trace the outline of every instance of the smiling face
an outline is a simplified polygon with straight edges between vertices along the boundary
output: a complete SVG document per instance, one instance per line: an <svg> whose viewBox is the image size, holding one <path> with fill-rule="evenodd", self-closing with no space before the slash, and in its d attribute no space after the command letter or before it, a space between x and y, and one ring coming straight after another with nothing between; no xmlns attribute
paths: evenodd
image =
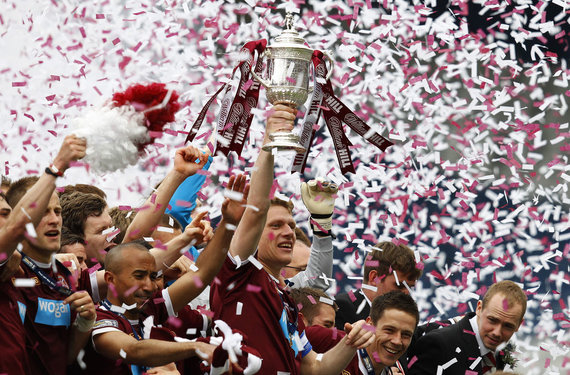
<svg viewBox="0 0 570 375"><path fill-rule="evenodd" d="M103 232L112 226L112 220L107 206L99 216L89 216L85 221L83 229L85 241L85 249L87 257L86 262L89 267L94 266L97 262L103 265L106 254L115 244L112 242L107 241L108 234L103 234Z"/></svg>
<svg viewBox="0 0 570 375"><path fill-rule="evenodd" d="M375 342L366 348L367 352L377 368L390 367L404 354L410 344L412 336L416 326L416 317L407 312L393 308L390 308L385 310L375 325L376 329L375 332L376 338ZM373 324L370 317L366 319L369 324Z"/></svg>
<svg viewBox="0 0 570 375"><path fill-rule="evenodd" d="M258 257L261 262L272 271L274 277L278 277L282 268L291 262L294 244L296 239L294 231L296 224L291 214L287 208L277 205L272 205L268 211L266 224L258 245Z"/></svg>
<svg viewBox="0 0 570 375"><path fill-rule="evenodd" d="M479 334L485 346L489 349L494 351L502 342L507 342L518 329L522 321L523 309L521 305L516 303L509 306L503 294L499 293L492 297L483 309L482 301L479 301L476 310L477 322L479 329Z"/></svg>
<svg viewBox="0 0 570 375"><path fill-rule="evenodd" d="M112 267L112 271L106 271L105 275L105 279L108 284L112 284L115 293L108 293L108 300L115 305L120 306L124 305L135 306L124 314L128 318L136 318L142 307L157 289L156 277L157 276L155 258L146 250L129 246L121 250L120 259L120 266Z"/></svg>
<svg viewBox="0 0 570 375"><path fill-rule="evenodd" d="M24 252L33 259L40 262L47 263L50 261L51 255L59 250L60 244L61 229L62 223L61 208L57 194L53 192L43 217L35 228L36 234L36 238L32 238L26 239L24 247Z"/></svg>

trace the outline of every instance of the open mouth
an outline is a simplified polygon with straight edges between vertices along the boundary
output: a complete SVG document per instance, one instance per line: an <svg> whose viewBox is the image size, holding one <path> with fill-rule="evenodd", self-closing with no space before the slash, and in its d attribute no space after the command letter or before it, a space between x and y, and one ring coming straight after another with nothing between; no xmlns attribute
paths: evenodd
<svg viewBox="0 0 570 375"><path fill-rule="evenodd" d="M394 355L398 355L401 351L397 349L387 348L389 347L384 347L384 348L389 354Z"/></svg>
<svg viewBox="0 0 570 375"><path fill-rule="evenodd" d="M278 248L283 249L285 249L292 250L293 246L294 245L290 242L286 242L278 244Z"/></svg>
<svg viewBox="0 0 570 375"><path fill-rule="evenodd" d="M60 233L59 230L52 230L45 232L45 236L49 238L54 238L58 237Z"/></svg>

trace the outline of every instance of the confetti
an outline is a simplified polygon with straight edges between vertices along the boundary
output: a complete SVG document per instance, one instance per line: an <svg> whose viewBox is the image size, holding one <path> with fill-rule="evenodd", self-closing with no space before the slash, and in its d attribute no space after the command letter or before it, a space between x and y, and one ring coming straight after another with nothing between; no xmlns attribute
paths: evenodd
<svg viewBox="0 0 570 375"><path fill-rule="evenodd" d="M383 240L406 244L419 254L417 266L424 273L412 291L419 304L421 318L456 316L460 305L472 312L468 302L495 278L516 280L529 294L529 312L515 339L525 357L525 374L543 374L545 361L530 339L537 338L550 353L567 341L568 295L569 213L568 101L570 97L568 62L561 52L568 38L568 6L560 0L538 4L472 2L475 14L481 12L482 31L474 34L464 15L445 11L436 17L429 6L416 7L409 1L392 0L373 3L366 0L358 10L340 2L324 1L310 11L298 11L304 37L313 48L334 51L335 69L332 82L337 95L375 130L397 143L382 153L350 131L346 131L357 172L344 176L340 173L327 129L317 131L304 176L286 174L291 160L277 153L274 191L292 196L296 223L308 231L308 216L298 195L299 182L310 176L325 176L342 187L336 203L333 226L336 288L330 294L360 288L365 248ZM131 10L126 23L114 2L95 3L83 2L76 12L69 3L42 0L33 8L26 2L11 2L10 11L2 13L2 43L11 53L0 61L3 99L0 104L7 120L0 143L2 171L14 181L32 171L42 171L57 152L56 139L69 133L71 120L85 115L116 91L125 89L131 82L165 81L181 94L182 107L169 129L160 146L151 146L137 162L121 171L97 173L84 162L66 172L65 183L92 183L107 192L109 206L139 206L172 165L171 157L203 105L222 82L230 81L236 55L245 41L274 37L283 19L280 13L250 2L216 4L184 2L165 11L143 7ZM251 171L263 138L266 100L264 91L241 157L230 160L216 154L200 198L215 210L225 195L222 181L233 171ZM562 373L562 356L552 357L547 371ZM34 20L32 29L22 21L30 17ZM92 19L76 17L84 10ZM215 114L209 114L209 123L216 123ZM196 140L206 144L207 135ZM211 142L224 142L215 135Z"/></svg>

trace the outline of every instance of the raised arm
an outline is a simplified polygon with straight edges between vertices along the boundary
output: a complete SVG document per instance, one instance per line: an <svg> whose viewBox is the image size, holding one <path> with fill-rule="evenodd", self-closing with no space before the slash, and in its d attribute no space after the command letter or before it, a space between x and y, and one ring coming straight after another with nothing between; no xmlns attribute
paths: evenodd
<svg viewBox="0 0 570 375"><path fill-rule="evenodd" d="M252 175L251 182L251 192L250 197L247 203L247 207L230 246L230 254L235 257L236 256L243 260L254 254L265 225L267 214L270 204L270 193L274 178L274 160L273 155L269 152L261 150L256 161ZM284 105L275 105L271 114L268 119L263 145L270 142L269 135L280 130L291 130L296 116L297 110Z"/></svg>
<svg viewBox="0 0 570 375"><path fill-rule="evenodd" d="M209 155L204 153L197 148L190 145L176 151L173 168L167 175L156 190L147 200L144 205L144 209L139 211L127 229L123 243L129 242L150 235L159 222L167 207L169 201L180 184L188 177L194 174L203 167L208 160Z"/></svg>
<svg viewBox="0 0 570 375"><path fill-rule="evenodd" d="M306 287L318 288L324 290L328 289L331 285L321 276L328 278L332 277L333 264L332 227L332 217L336 195L338 189L335 184L327 182L322 179L317 179L302 184L301 188L301 192L303 203L311 214L311 225L313 232L313 240L309 259L306 270L299 273L288 280L295 288Z"/></svg>
<svg viewBox="0 0 570 375"><path fill-rule="evenodd" d="M196 266L198 269L194 272L188 272L182 276L167 289L175 312L180 310L202 292L206 286L210 284L221 268L223 263L226 258L229 246L236 227L238 224L244 212L244 205L247 200L249 186L244 175L239 176L231 176L228 185L228 189L234 192L242 193L243 200L239 201L228 199L227 197L222 205L222 220L220 221L212 239L208 244L197 261Z"/></svg>
<svg viewBox="0 0 570 375"><path fill-rule="evenodd" d="M206 180L207 174L203 173L196 173L196 174L185 179L185 181L178 187L170 200L169 205L170 207L166 209L166 213L171 215L178 220L183 227L185 227L190 224L192 211L196 208L196 202L199 191ZM201 170L205 171L208 170L213 160L214 159L210 156L208 161Z"/></svg>
<svg viewBox="0 0 570 375"><path fill-rule="evenodd" d="M366 324L364 319L353 324L346 323L345 328L346 336L331 349L322 355L322 358L318 358L316 353L312 351L302 359L301 366L301 373L309 375L317 375L340 374L356 354L357 350L364 348L373 343L375 338L374 332L374 328Z"/></svg>
<svg viewBox="0 0 570 375"><path fill-rule="evenodd" d="M1 256L0 263L10 257L18 245L24 238L26 231L26 224L31 223L36 226L40 221L45 213L46 208L55 189L55 184L56 176L44 172L36 183L29 189L18 203L13 209L11 214L6 223L0 230L0 253L5 255ZM78 160L85 156L86 145L86 141L73 135L70 135L65 137L60 149L50 168L53 174L63 174L69 167L71 162Z"/></svg>
<svg viewBox="0 0 570 375"><path fill-rule="evenodd" d="M175 262L180 256L180 250L189 245L197 245L212 240L213 232L209 222L204 219L208 212L204 211L196 215L196 216L189 225L185 228L184 232L174 238L166 243L166 249L158 248L151 249L150 252L154 257L159 270L163 271Z"/></svg>
<svg viewBox="0 0 570 375"><path fill-rule="evenodd" d="M207 356L210 362L215 346L200 342L172 342L152 339L138 340L123 332L116 330L107 332L98 334L93 337L93 341L96 351L107 358L118 360L124 360L128 362L126 363L144 366L160 366L187 358L195 356L201 353ZM124 357L120 355L123 353Z"/></svg>

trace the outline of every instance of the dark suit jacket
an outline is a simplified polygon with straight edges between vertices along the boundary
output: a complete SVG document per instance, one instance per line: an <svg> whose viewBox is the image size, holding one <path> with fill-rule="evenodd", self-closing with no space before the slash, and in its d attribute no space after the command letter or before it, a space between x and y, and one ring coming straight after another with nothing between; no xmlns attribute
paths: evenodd
<svg viewBox="0 0 570 375"><path fill-rule="evenodd" d="M339 308L336 313L335 324L337 329L344 331L344 323L353 323L359 320L366 319L369 315L370 311L370 307L361 291L361 289L353 292L356 300L353 302L347 293L338 294L335 298L335 300ZM364 302L364 307L361 312L357 314L358 307Z"/></svg>
<svg viewBox="0 0 570 375"><path fill-rule="evenodd" d="M457 362L449 366L443 371L443 375L464 375L474 361L480 357L480 352L476 338L473 332L469 319L476 314L470 313L456 324L434 330L419 338L415 344L412 352L408 351L408 361L413 365L408 369L407 374L412 375L432 375L437 374L437 369L438 365L444 365L455 358ZM482 359L472 371L482 374ZM413 360L415 355L418 360Z"/></svg>

